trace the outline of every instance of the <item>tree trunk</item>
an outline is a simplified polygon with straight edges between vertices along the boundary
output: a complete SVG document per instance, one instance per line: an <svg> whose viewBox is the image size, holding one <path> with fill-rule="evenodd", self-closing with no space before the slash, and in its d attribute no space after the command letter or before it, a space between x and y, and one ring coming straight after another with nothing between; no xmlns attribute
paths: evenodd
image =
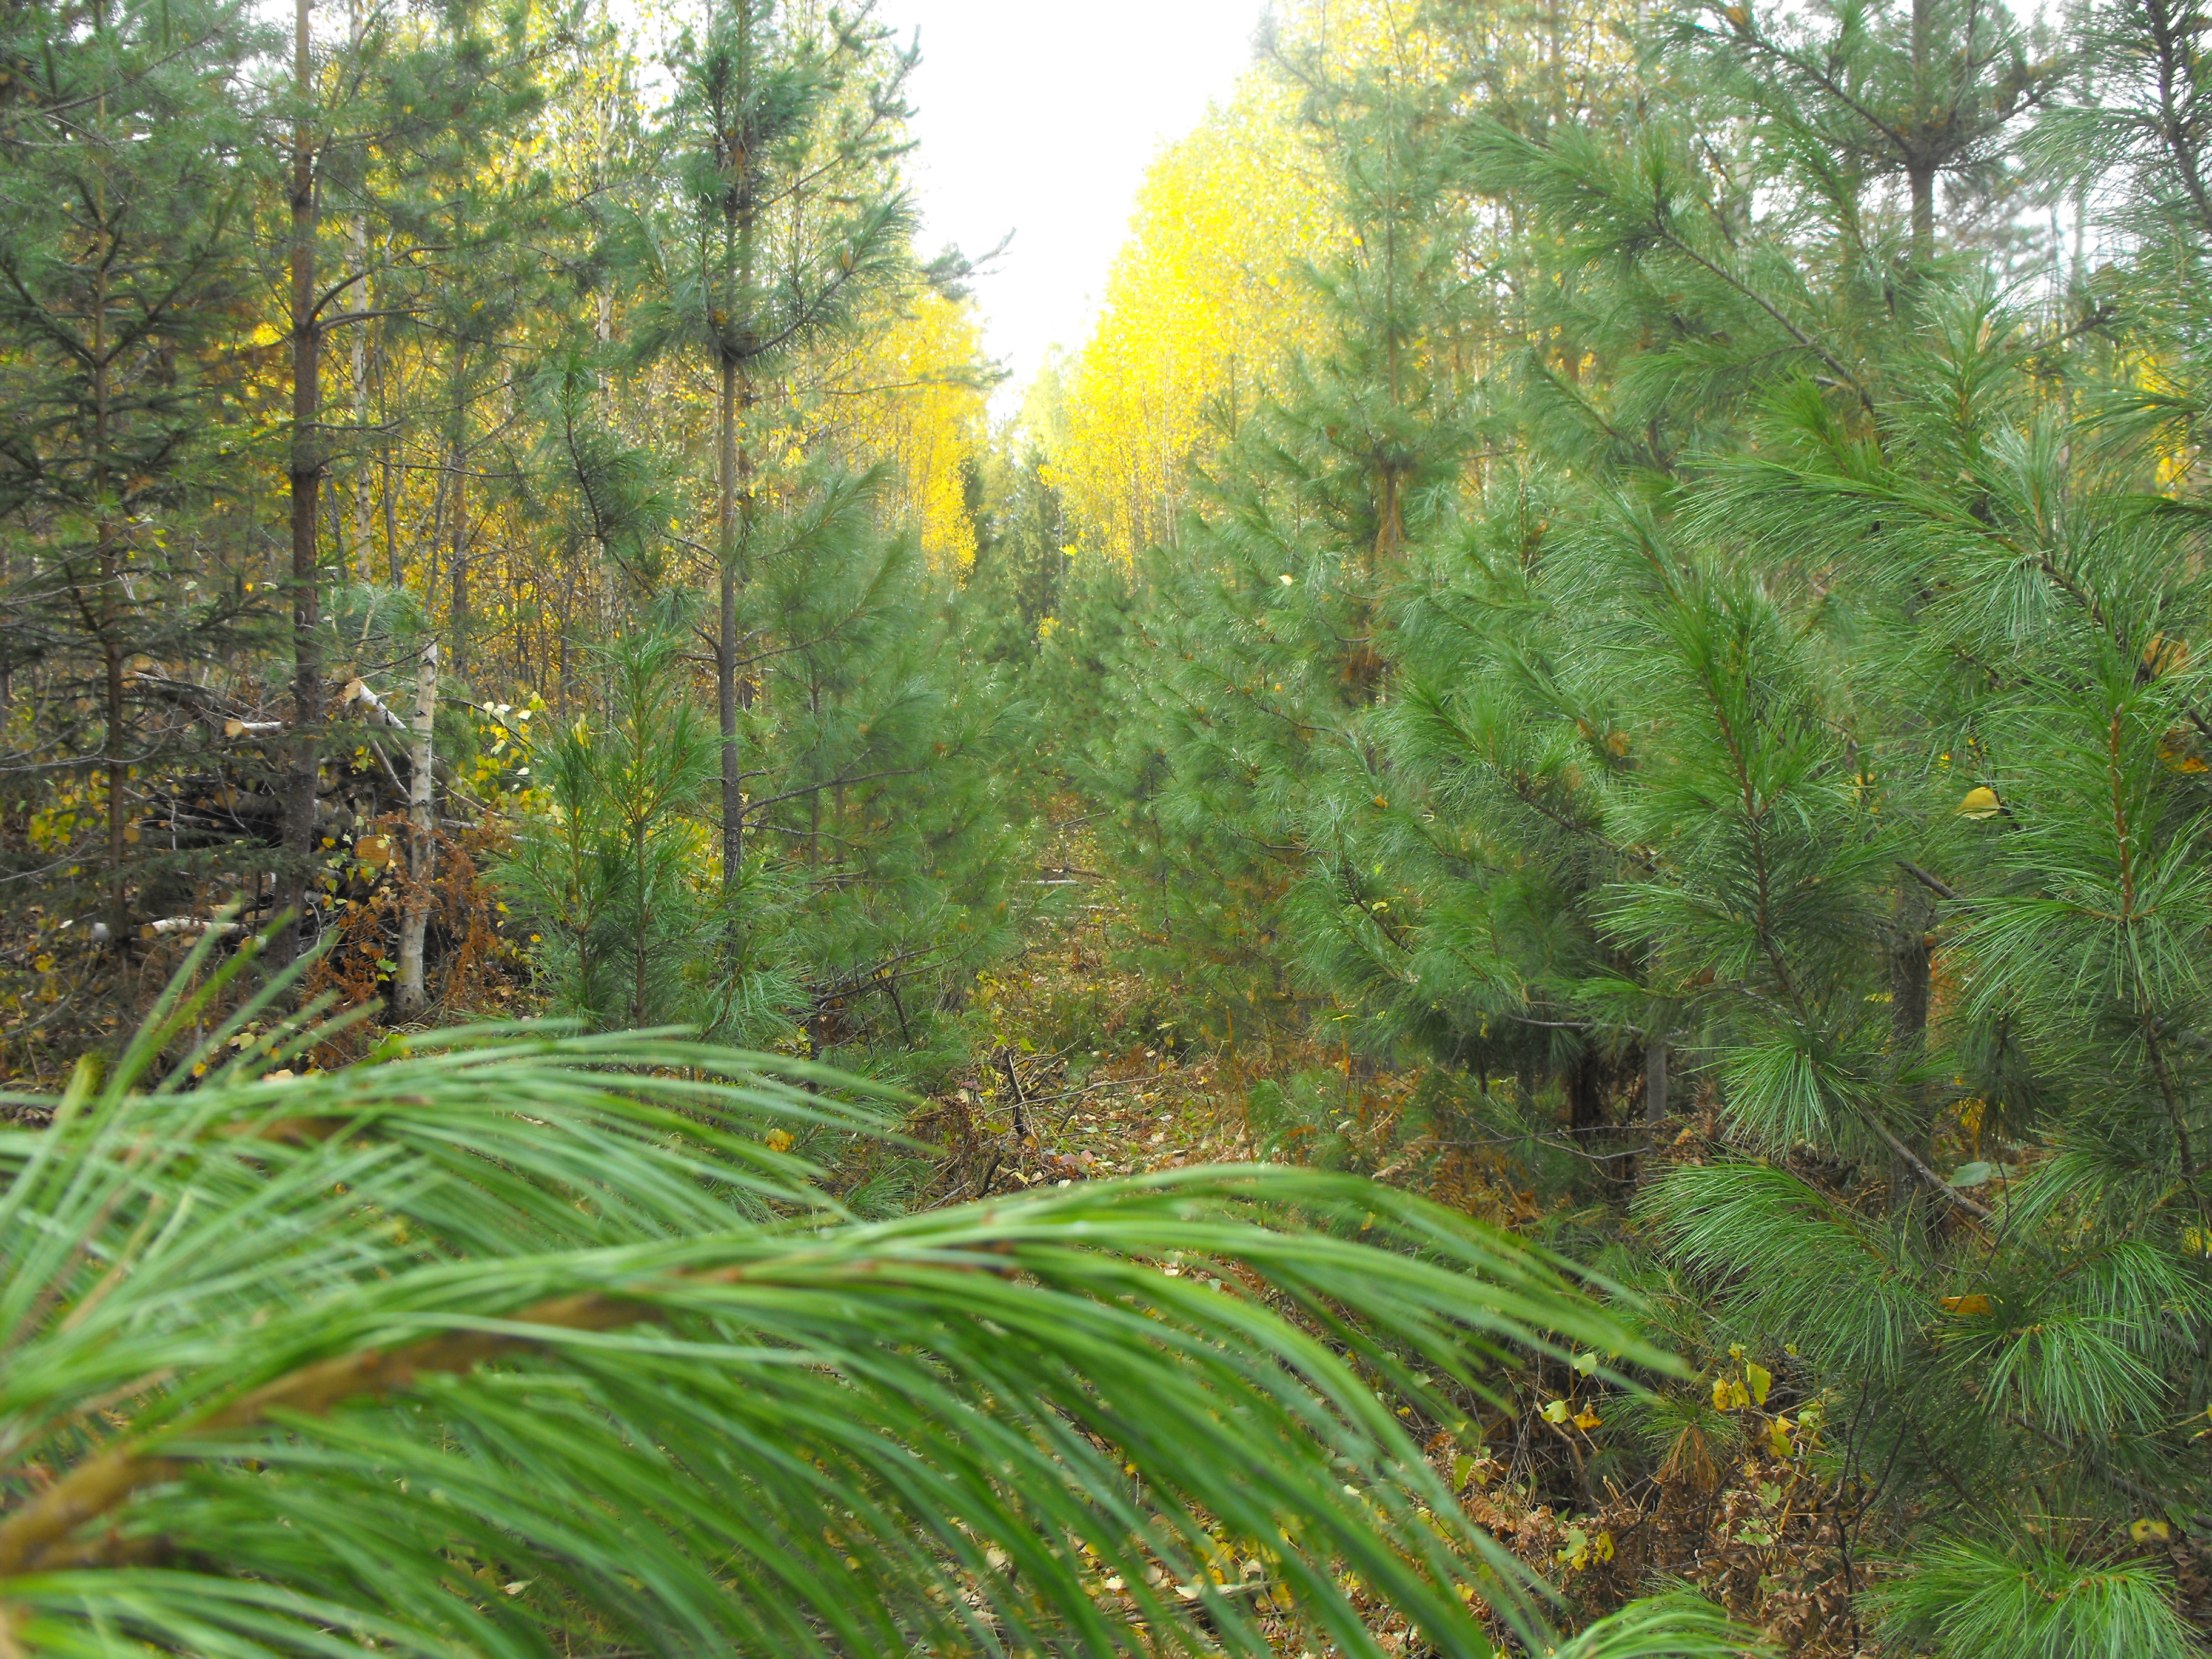
<svg viewBox="0 0 2212 1659"><path fill-rule="evenodd" d="M731 112L736 128L727 134L720 164L728 176L723 199L725 313L714 316L720 370L717 459L720 611L716 653L723 817L723 877L725 901L734 901L741 880L744 806L737 715L741 702L750 702L739 681L738 592L747 584L750 521L750 452L741 448L738 427L752 403L750 386L741 372L739 342L750 343L757 205L753 199L750 108L754 70L751 0L741 0L737 9L736 82Z"/></svg>
<svg viewBox="0 0 2212 1659"><path fill-rule="evenodd" d="M1603 1127L1606 1121L1603 1062L1596 1049L1587 1049L1571 1066L1565 1076L1570 1113L1570 1131L1577 1136L1587 1135Z"/></svg>
<svg viewBox="0 0 2212 1659"><path fill-rule="evenodd" d="M350 367L353 398L354 508L351 542L340 544L340 581L349 582L357 574L363 582L374 580L371 529L374 492L367 458L368 323L355 324L350 343ZM363 313L374 309L373 283L368 273L367 215L355 216L349 237L354 270L360 275L356 307ZM362 42L366 16L364 0L348 0L348 45L349 52L358 55Z"/></svg>
<svg viewBox="0 0 2212 1659"><path fill-rule="evenodd" d="M720 566L720 609L716 652L718 710L721 743L722 876L725 900L734 900L741 879L744 818L741 757L738 739L738 580L736 534L736 419L738 365L726 353L721 360L718 421L718 553Z"/></svg>
<svg viewBox="0 0 2212 1659"><path fill-rule="evenodd" d="M1918 888L1907 884L1899 889L1896 921L1899 937L1890 956L1893 1067L1900 1076L1923 1058L1931 998L1932 955L1927 930L1933 919L1931 905ZM1911 1121L1899 1127L1899 1138L1921 1155L1926 1091L1923 1085L1899 1085L1896 1097L1910 1113ZM1917 1175L1899 1160L1892 1164L1891 1195L1893 1206L1901 1206L1921 1190Z"/></svg>
<svg viewBox="0 0 2212 1659"><path fill-rule="evenodd" d="M438 676L438 647L434 641L426 641L419 652L410 751L410 833L408 854L409 884L403 906L394 1000L397 1013L409 1018L419 1013L425 1001L424 943L428 915L434 844L434 726Z"/></svg>
<svg viewBox="0 0 2212 1659"><path fill-rule="evenodd" d="M109 938L118 945L128 937L125 878L129 769L125 755L124 658L119 641L119 613L124 599L116 527L109 508L110 369L106 328L109 270L104 258L95 276L92 335L94 416L93 473L97 556L100 586L97 613L101 619L105 727L102 744L106 765ZM104 188L99 209L106 237Z"/></svg>
<svg viewBox="0 0 2212 1659"><path fill-rule="evenodd" d="M366 456L365 435L368 426L368 324L355 324L350 343L355 449L353 532L348 568L341 572L342 580L351 580L356 572L363 581L374 580L372 519L374 491ZM364 273L358 285L359 306L365 311L373 307L372 280L367 274L366 216L356 216L351 238L356 270Z"/></svg>
<svg viewBox="0 0 2212 1659"><path fill-rule="evenodd" d="M1912 0L1911 27L1911 67L1913 82L1914 119L1911 145L1905 158L1911 201L1911 253L1914 264L1925 264L1933 257L1936 170L1933 155L1923 152L1936 127L1930 50L1934 0Z"/></svg>
<svg viewBox="0 0 2212 1659"><path fill-rule="evenodd" d="M1645 1128L1645 1139L1636 1164L1636 1176L1639 1185L1649 1175L1652 1154L1657 1147L1660 1129L1668 1116L1669 1103L1669 1061L1663 1030L1665 1013L1656 1007L1652 1015L1653 1027L1646 1032L1644 1046L1644 1091L1642 1113Z"/></svg>
<svg viewBox="0 0 2212 1659"><path fill-rule="evenodd" d="M467 536L466 455L461 439L457 436L453 447L451 499L450 629L452 639L452 672L458 679L467 673L469 631L471 624L469 552Z"/></svg>
<svg viewBox="0 0 2212 1659"><path fill-rule="evenodd" d="M295 0L294 75L300 108L293 135L290 252L293 401L289 469L295 720L283 836L287 854L279 906L293 918L271 943L277 963L289 963L297 953L315 855L322 689L317 562L318 506L323 465L319 433L319 328L315 309L316 185L313 135L307 110L313 88L310 39L311 0Z"/></svg>

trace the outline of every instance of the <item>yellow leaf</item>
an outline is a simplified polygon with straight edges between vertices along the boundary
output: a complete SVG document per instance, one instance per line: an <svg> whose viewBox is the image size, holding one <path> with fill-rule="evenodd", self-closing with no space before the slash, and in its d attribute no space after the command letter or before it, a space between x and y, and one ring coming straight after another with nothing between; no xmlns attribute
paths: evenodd
<svg viewBox="0 0 2212 1659"><path fill-rule="evenodd" d="M1572 1419L1577 1427L1586 1431L1600 1425L1603 1420L1593 1408L1587 1407Z"/></svg>
<svg viewBox="0 0 2212 1659"><path fill-rule="evenodd" d="M2131 1525L2130 1530L2131 1539L2139 1545L2154 1540L2162 1542L2170 1540L2171 1529L2167 1522L2161 1520L2144 1518L2135 1521Z"/></svg>
<svg viewBox="0 0 2212 1659"><path fill-rule="evenodd" d="M2154 677L2179 671L2187 666L2191 655L2190 645L2184 640L2170 638L2161 632L2154 635L2147 643L2142 656L2142 665Z"/></svg>
<svg viewBox="0 0 2212 1659"><path fill-rule="evenodd" d="M1561 1399L1548 1402L1542 1407L1540 1414L1544 1419L1555 1425L1561 1424L1567 1420L1570 1408L1568 1401Z"/></svg>
<svg viewBox="0 0 2212 1659"><path fill-rule="evenodd" d="M1790 1436L1790 1423L1786 1417L1778 1416L1769 1424L1768 1438L1770 1448L1778 1457L1786 1458L1794 1457L1796 1449Z"/></svg>
<svg viewBox="0 0 2212 1659"><path fill-rule="evenodd" d="M1995 791L1986 786L1978 786L1967 793L1956 810L1959 816L1978 821L1992 817L2001 811L2002 804Z"/></svg>
<svg viewBox="0 0 2212 1659"><path fill-rule="evenodd" d="M2161 761L2169 769L2189 775L2201 775L2209 769L2205 760L2194 752L2194 740L2187 732L2176 728L2166 732L2159 742L2158 753Z"/></svg>
<svg viewBox="0 0 2212 1659"><path fill-rule="evenodd" d="M791 1134L780 1127L769 1130L763 1138L764 1144L773 1152L781 1153L789 1151L794 1143Z"/></svg>
<svg viewBox="0 0 2212 1659"><path fill-rule="evenodd" d="M1746 1376L1751 1396L1754 1403L1763 1407L1766 1401L1772 1380L1771 1371L1755 1363L1747 1363Z"/></svg>
<svg viewBox="0 0 2212 1659"><path fill-rule="evenodd" d="M2184 1231L2180 1237L2185 1254L2201 1255L2212 1255L2212 1236L2202 1228L2191 1227Z"/></svg>
<svg viewBox="0 0 2212 1659"><path fill-rule="evenodd" d="M1961 1317L1989 1316L1992 1310L1990 1299L1986 1294L1976 1293L1964 1296L1947 1296L1940 1299L1940 1304L1945 1312Z"/></svg>

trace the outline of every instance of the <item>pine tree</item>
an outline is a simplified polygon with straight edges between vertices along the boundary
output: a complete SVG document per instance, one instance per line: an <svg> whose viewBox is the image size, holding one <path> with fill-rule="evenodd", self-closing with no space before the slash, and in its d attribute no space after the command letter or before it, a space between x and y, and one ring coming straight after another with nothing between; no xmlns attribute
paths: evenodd
<svg viewBox="0 0 2212 1659"><path fill-rule="evenodd" d="M668 134L665 215L649 258L663 312L644 343L647 349L676 342L699 349L716 374L714 555L719 586L716 688L722 744L723 884L733 895L743 878L745 806L738 735L740 708L752 694L740 667L748 649L738 627L741 595L751 580L752 533L758 510L761 380L781 362L852 321L865 296L901 277L911 266L911 210L890 171L904 143L902 87L914 59L888 48L886 32L866 15L810 19L762 0L728 0L699 33L684 33L672 55L678 86Z"/></svg>
<svg viewBox="0 0 2212 1659"><path fill-rule="evenodd" d="M682 611L666 605L637 633L606 651L605 717L550 733L533 750L546 807L527 821L501 876L519 909L542 938L535 958L560 1012L609 1026L730 1025L720 1015L733 1003L755 1016L737 1023L739 1034L757 1040L773 1033L773 1008L788 996L762 982L720 993L710 975L722 910L717 892L700 877L696 860L710 833L715 740L684 695L680 658L689 635Z"/></svg>
<svg viewBox="0 0 2212 1659"><path fill-rule="evenodd" d="M1448 346L1470 293L1456 274L1455 142L1440 90L1389 76L1341 83L1325 61L1291 64L1309 88L1309 123L1342 168L1340 211L1350 228L1335 259L1310 271L1334 343L1322 356L1294 365L1280 387L1241 424L1200 512L1139 569L1145 601L1122 664L1125 702L1101 755L1106 793L1134 801L1121 844L1158 965L1218 1006L1206 1023L1293 1033L1309 1021L1316 979L1292 970L1293 956L1328 920L1357 909L1363 927L1389 928L1382 872L1356 857L1354 820L1387 806L1391 788L1365 728L1387 694L1384 593L1404 566L1410 542L1432 531L1471 435L1464 380Z"/></svg>
<svg viewBox="0 0 2212 1659"><path fill-rule="evenodd" d="M740 915L738 962L766 951L805 976L816 1046L854 1040L915 1047L929 1035L929 1016L1008 947L1016 915L1011 882L1020 863L1013 828L1027 813L1010 793L1007 693L999 675L963 666L946 630L947 592L923 566L915 537L878 528L878 477L846 472L832 460L799 489L787 514L755 525L753 575L739 618L758 655L745 665L758 686L740 729L748 797L742 808L749 833L766 848L748 882L787 890L772 930Z"/></svg>
<svg viewBox="0 0 2212 1659"><path fill-rule="evenodd" d="M2206 828L2199 673L2182 644L2204 629L2203 561L2150 421L2113 419L2105 347L1993 297L2003 247L1954 243L1948 270L1929 264L1927 157L1899 200L1833 125L1839 87L1912 108L1913 31L1837 33L1800 81L1735 72L1774 58L1768 25L1733 13L1705 38L1736 62L1658 106L1632 137L1476 126L1474 180L1534 213L1543 281L1510 416L1530 446L1521 475L1493 481L1462 545L1437 550L1405 597L1389 750L1424 820L1394 842L1412 894L1404 939L1372 943L1367 1007L1456 1064L1502 1068L1559 1079L1559 1109L1617 1182L1635 1162L1669 1279L1649 1278L1708 1357L1714 1432L1727 1429L1729 1341L1772 1357L1781 1445L1796 1451L1788 1411L1850 1412L1911 1571L1868 1606L1896 1635L1965 1659L2067 1639L2111 1650L2182 1641L2142 1513L2201 1527L2205 1462L2179 1425L2203 1409L2202 1048ZM1984 14L1941 57L1996 85L1946 106L2016 113L2039 87ZM1668 1170L1651 1143L1672 1071L1718 1115L1721 1144ZM1995 161L1996 128L1960 117L1960 165ZM1975 1534L1923 1520L1973 1493Z"/></svg>
<svg viewBox="0 0 2212 1659"><path fill-rule="evenodd" d="M98 5L70 20L36 7L10 14L0 52L9 70L0 104L0 319L9 340L0 376L0 509L16 526L0 578L0 678L11 690L9 770L27 805L70 793L65 780L96 766L98 784L76 793L85 816L105 817L100 875L106 924L118 944L131 930L133 904L174 865L137 826L152 775L207 748L189 683L248 644L254 620L239 555L207 513L215 491L244 483L223 457L216 352L249 294L250 176L242 99L248 60L263 44L253 23L234 7Z"/></svg>

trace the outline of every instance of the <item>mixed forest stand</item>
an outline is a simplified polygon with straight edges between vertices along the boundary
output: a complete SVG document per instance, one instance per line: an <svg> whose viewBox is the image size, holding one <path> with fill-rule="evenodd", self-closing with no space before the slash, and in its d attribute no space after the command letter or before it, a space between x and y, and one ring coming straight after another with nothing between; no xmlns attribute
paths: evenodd
<svg viewBox="0 0 2212 1659"><path fill-rule="evenodd" d="M728 0L667 10L111 0L0 9L0 1324L45 1359L1 1366L0 1654L107 1632L211 1656L361 1644L406 1651L1143 1652L1725 1654L2001 1659L2203 1654L2212 1634L2212 17L2155 0L2106 0L2034 18L1978 0L1528 9L1484 0L1298 0L1272 13L1237 91L1153 164L1092 333L994 415L972 258L917 247L908 40L869 7Z"/></svg>

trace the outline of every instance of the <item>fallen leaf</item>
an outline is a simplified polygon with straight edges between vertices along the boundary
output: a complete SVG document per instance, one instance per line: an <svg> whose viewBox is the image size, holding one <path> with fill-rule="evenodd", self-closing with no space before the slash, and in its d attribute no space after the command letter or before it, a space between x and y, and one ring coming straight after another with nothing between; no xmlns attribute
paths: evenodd
<svg viewBox="0 0 2212 1659"><path fill-rule="evenodd" d="M1974 820L1984 820L1996 816L2002 809L2002 802L1994 790L1986 786L1978 786L1967 793L1956 810L1958 815Z"/></svg>

